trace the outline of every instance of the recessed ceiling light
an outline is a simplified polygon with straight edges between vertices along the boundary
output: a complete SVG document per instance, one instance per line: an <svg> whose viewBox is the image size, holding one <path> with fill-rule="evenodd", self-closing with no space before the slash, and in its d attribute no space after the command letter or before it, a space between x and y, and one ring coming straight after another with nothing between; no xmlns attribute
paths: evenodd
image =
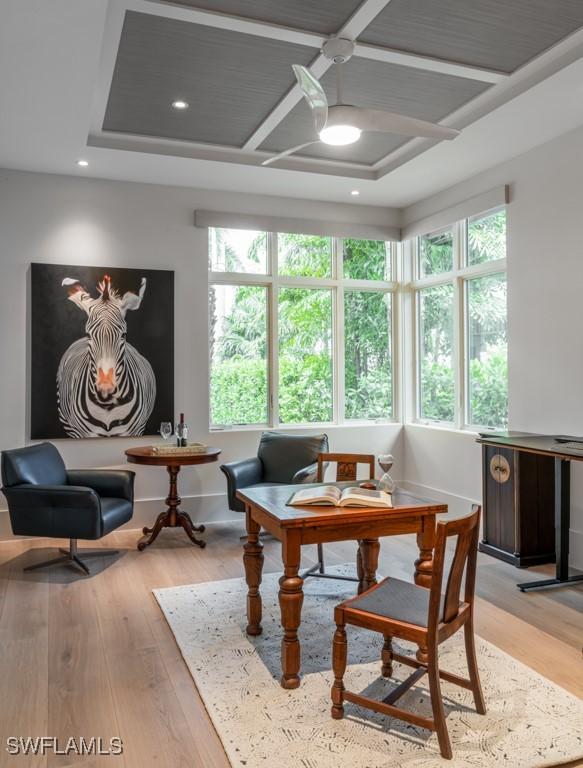
<svg viewBox="0 0 583 768"><path fill-rule="evenodd" d="M355 189L353 190L352 190L350 194L353 196L358 196L360 194L359 190Z"/></svg>
<svg viewBox="0 0 583 768"><path fill-rule="evenodd" d="M77 161L77 165L81 167L87 167L89 164L87 160L81 159Z"/></svg>
<svg viewBox="0 0 583 768"><path fill-rule="evenodd" d="M184 100L180 100L180 99L172 102L172 107L177 110L184 110L188 108L189 104Z"/></svg>

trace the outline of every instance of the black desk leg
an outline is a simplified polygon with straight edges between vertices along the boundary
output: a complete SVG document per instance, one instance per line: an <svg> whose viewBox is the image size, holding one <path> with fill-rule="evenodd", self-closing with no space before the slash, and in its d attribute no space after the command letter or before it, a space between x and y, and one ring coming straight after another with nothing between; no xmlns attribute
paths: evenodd
<svg viewBox="0 0 583 768"><path fill-rule="evenodd" d="M555 465L555 522L556 578L523 583L517 585L522 592L544 588L564 585L575 582L583 582L583 574L569 577L569 568L568 564L569 554L570 506L570 460L556 457L554 461Z"/></svg>

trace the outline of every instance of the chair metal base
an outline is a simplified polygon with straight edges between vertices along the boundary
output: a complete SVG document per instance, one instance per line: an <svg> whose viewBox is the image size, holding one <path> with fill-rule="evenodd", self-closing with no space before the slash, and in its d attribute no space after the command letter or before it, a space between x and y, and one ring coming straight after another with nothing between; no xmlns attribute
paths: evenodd
<svg viewBox="0 0 583 768"><path fill-rule="evenodd" d="M119 554L119 550L113 549L86 549L78 550L77 539L71 539L69 549L59 548L59 552L61 552L62 556L50 559L24 568L25 572L33 571L42 568L62 564L68 564L78 568L86 575L90 575L90 571L79 555L81 555L85 558L92 557L101 557Z"/></svg>
<svg viewBox="0 0 583 768"><path fill-rule="evenodd" d="M309 577L348 581L360 583L360 579L356 577L340 575L326 573L325 570L323 547L322 543L317 545L318 551L318 561L316 564L300 574L301 579L305 579Z"/></svg>

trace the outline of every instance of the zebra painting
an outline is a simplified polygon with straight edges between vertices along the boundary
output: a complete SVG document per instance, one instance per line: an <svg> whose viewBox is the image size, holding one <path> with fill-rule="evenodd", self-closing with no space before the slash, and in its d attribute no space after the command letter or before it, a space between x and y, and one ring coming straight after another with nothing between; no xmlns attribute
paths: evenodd
<svg viewBox="0 0 583 768"><path fill-rule="evenodd" d="M127 329L126 312L139 310L146 288L146 279L142 278L139 293L127 292L121 296L112 284L111 277L106 274L97 286L98 298L93 298L77 278L66 277L61 281L67 290L69 300L87 315L85 329L86 335L71 344L61 358L57 373L57 393L59 418L67 434L76 438L110 436L138 436L143 434L156 400L156 380L151 364L126 339Z"/></svg>

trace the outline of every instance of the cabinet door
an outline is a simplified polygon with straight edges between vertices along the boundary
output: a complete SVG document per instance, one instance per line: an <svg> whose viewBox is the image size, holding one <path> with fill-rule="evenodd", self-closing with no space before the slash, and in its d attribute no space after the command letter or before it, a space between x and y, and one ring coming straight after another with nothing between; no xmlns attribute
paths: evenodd
<svg viewBox="0 0 583 768"><path fill-rule="evenodd" d="M485 542L514 555L516 548L515 489L516 485L515 468L515 452L511 449L501 448L493 446L484 446L483 455L484 497L484 534Z"/></svg>

